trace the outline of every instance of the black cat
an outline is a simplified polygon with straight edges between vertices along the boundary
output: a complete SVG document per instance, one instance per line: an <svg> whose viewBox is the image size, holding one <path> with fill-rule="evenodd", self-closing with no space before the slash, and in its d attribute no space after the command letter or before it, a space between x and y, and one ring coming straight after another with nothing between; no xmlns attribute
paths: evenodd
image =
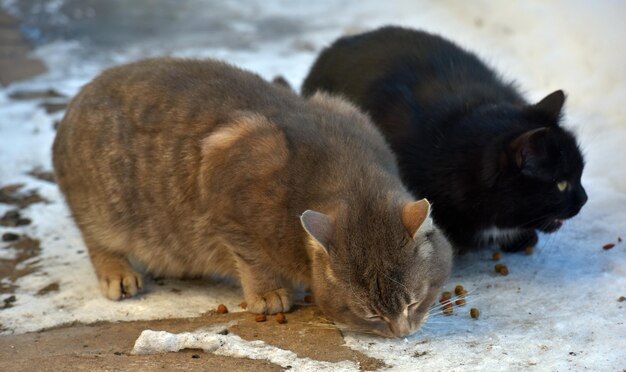
<svg viewBox="0 0 626 372"><path fill-rule="evenodd" d="M537 231L552 232L561 227L563 220L575 216L588 199L580 180L585 162L573 134L559 125L565 97L562 91L555 91L536 104L528 104L511 83L506 83L473 54L440 37L425 32L395 27L385 27L365 34L341 38L321 53L303 85L303 94L308 95L321 90L341 95L353 101L369 114L383 132L395 151L406 184L418 195L432 200L435 219L460 250L494 241L507 251L515 251L537 243Z"/></svg>

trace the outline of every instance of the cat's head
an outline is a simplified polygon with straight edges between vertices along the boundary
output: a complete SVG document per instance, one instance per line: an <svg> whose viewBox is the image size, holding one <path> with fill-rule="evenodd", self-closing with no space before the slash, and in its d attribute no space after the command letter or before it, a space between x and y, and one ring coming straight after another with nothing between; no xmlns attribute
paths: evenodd
<svg viewBox="0 0 626 372"><path fill-rule="evenodd" d="M309 235L309 246L313 269L312 289L318 305L326 315L356 331L371 332L388 337L402 337L413 333L421 326L450 272L452 261L452 247L440 230L434 225L430 216L430 203L423 199L416 202L397 202L382 208L376 206L383 204L374 201L366 208L341 207L336 213L326 214L308 210L301 217L302 224Z"/></svg>
<svg viewBox="0 0 626 372"><path fill-rule="evenodd" d="M565 95L560 90L550 94L536 104L514 109L518 112L515 120L519 121L516 131L503 138L496 155L498 164L493 186L497 193L497 201L501 211L507 211L498 215L498 221L506 225L533 228L548 232L554 231L560 227L563 221L576 215L587 201L587 195L581 183L581 177L584 166L584 160L573 134L559 125Z"/></svg>

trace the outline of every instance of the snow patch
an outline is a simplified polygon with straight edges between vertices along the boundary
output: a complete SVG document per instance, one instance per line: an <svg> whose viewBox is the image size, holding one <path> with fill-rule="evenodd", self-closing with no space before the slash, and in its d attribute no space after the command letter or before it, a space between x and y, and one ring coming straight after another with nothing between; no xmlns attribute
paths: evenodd
<svg viewBox="0 0 626 372"><path fill-rule="evenodd" d="M208 353L225 356L240 358L246 358L258 360L266 360L285 368L290 368L296 371L359 371L358 365L350 361L330 362L319 361L308 358L299 358L294 352L269 345L259 340L247 341L236 335L230 334L222 334L229 326L224 326L210 331L202 330L175 334L163 331L144 330L136 341L131 354L138 355L153 354L169 352L175 352L185 349L201 349Z"/></svg>

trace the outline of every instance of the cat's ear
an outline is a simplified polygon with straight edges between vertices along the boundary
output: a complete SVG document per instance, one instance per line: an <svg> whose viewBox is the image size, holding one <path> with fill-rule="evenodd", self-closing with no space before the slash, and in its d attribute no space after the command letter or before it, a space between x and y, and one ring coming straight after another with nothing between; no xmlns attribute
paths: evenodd
<svg viewBox="0 0 626 372"><path fill-rule="evenodd" d="M401 216L403 224L413 239L415 239L419 231L423 228L430 227L432 222L429 218L431 206L427 199L422 199L417 201L408 203L403 206Z"/></svg>
<svg viewBox="0 0 626 372"><path fill-rule="evenodd" d="M562 90L558 90L543 98L543 99L534 105L532 107L536 110L549 115L556 119L559 117L565 101L565 95Z"/></svg>
<svg viewBox="0 0 626 372"><path fill-rule="evenodd" d="M328 253L330 253L329 249L334 227L333 220L328 215L311 210L307 210L300 216L301 223L303 227L311 237L315 239L326 251Z"/></svg>
<svg viewBox="0 0 626 372"><path fill-rule="evenodd" d="M546 139L549 129L546 127L540 127L523 133L513 140L510 145L515 165L525 173L531 173L538 168L538 164L546 155Z"/></svg>

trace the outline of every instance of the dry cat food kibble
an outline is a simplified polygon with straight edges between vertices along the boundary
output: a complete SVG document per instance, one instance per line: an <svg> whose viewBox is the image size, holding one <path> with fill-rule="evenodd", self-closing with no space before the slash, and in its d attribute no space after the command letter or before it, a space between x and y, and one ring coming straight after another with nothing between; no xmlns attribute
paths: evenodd
<svg viewBox="0 0 626 372"><path fill-rule="evenodd" d="M467 292L462 285L457 285L454 290L455 295L460 296L465 295Z"/></svg>
<svg viewBox="0 0 626 372"><path fill-rule="evenodd" d="M500 274L503 276L507 276L509 273L508 268L506 265L502 264L496 264L495 267L495 272Z"/></svg>
<svg viewBox="0 0 626 372"><path fill-rule="evenodd" d="M446 315L452 315L453 313L453 307L452 303L446 303L443 307L443 314Z"/></svg>
<svg viewBox="0 0 626 372"><path fill-rule="evenodd" d="M602 247L604 250L608 250L612 249L615 245L614 243L610 243L606 244Z"/></svg>
<svg viewBox="0 0 626 372"><path fill-rule="evenodd" d="M451 298L452 297L451 292L446 292L448 291L441 293L440 303L448 302Z"/></svg>
<svg viewBox="0 0 626 372"><path fill-rule="evenodd" d="M466 304L466 303L465 299L461 298L460 298L456 300L455 303L458 306L465 306Z"/></svg>
<svg viewBox="0 0 626 372"><path fill-rule="evenodd" d="M471 308L470 310L470 314L471 318L476 319L478 319L480 315L480 311L476 308Z"/></svg>
<svg viewBox="0 0 626 372"><path fill-rule="evenodd" d="M219 304L217 308L217 313L220 314L224 314L228 313L228 309L227 308L224 304Z"/></svg>
<svg viewBox="0 0 626 372"><path fill-rule="evenodd" d="M532 255L534 252L534 248L533 246L529 246L525 248L525 254L528 255Z"/></svg>
<svg viewBox="0 0 626 372"><path fill-rule="evenodd" d="M494 252L492 257L493 261L499 261L501 258L501 253L499 252Z"/></svg>
<svg viewBox="0 0 626 372"><path fill-rule="evenodd" d="M255 321L258 322L264 322L268 319L267 318L265 314L259 314L255 316Z"/></svg>
<svg viewBox="0 0 626 372"><path fill-rule="evenodd" d="M280 324L283 324L287 322L286 316L282 313L277 313L275 317L276 321Z"/></svg>

